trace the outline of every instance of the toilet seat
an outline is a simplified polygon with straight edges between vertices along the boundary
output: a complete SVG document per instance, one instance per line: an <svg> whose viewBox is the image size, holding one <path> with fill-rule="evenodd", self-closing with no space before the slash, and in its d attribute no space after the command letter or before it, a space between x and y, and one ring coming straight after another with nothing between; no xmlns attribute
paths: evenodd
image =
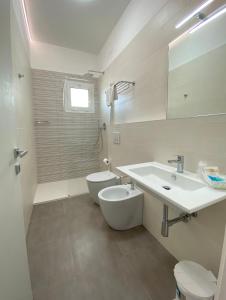
<svg viewBox="0 0 226 300"><path fill-rule="evenodd" d="M114 179L114 178L118 178L116 177L118 176L113 173L109 171L102 171L104 172L99 172L91 174L86 177L87 181L94 182L103 182Z"/></svg>
<svg viewBox="0 0 226 300"><path fill-rule="evenodd" d="M211 271L206 270L205 268L198 264L194 262L190 261L181 261L176 265L174 269L174 273L178 286L181 291L185 296L194 297L194 299L212 299L216 291L216 282L217 280Z"/></svg>

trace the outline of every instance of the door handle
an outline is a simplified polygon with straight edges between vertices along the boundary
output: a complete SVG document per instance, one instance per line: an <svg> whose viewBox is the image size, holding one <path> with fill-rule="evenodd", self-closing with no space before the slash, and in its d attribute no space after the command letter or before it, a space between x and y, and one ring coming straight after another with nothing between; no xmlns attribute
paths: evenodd
<svg viewBox="0 0 226 300"><path fill-rule="evenodd" d="M16 158L20 157L18 158L22 158L29 152L27 150L23 151L25 150L20 150L18 147L14 149L14 157Z"/></svg>

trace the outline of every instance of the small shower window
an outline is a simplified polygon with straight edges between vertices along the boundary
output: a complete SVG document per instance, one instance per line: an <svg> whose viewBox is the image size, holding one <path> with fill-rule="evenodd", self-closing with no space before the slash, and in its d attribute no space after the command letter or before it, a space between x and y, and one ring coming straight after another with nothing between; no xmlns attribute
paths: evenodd
<svg viewBox="0 0 226 300"><path fill-rule="evenodd" d="M94 88L93 84L80 82L78 81L67 80L65 81L64 92L64 108L66 112L87 113L94 113Z"/></svg>
<svg viewBox="0 0 226 300"><path fill-rule="evenodd" d="M71 88L70 90L71 102L71 106L73 107L88 108L89 106L89 94L87 89L81 89Z"/></svg>

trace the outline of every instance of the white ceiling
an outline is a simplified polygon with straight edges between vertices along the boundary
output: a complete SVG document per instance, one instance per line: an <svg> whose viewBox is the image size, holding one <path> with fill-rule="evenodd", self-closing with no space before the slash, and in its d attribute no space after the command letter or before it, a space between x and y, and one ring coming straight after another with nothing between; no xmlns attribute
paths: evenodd
<svg viewBox="0 0 226 300"><path fill-rule="evenodd" d="M41 42L48 43L68 48L76 49L82 51L89 52L95 54L99 53L106 40L127 6L131 0L26 0L26 6L33 39Z"/></svg>

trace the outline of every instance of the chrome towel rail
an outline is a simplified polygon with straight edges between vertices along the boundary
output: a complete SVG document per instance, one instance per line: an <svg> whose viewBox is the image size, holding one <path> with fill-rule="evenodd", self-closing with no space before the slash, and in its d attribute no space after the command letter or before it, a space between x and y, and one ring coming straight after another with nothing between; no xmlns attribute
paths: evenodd
<svg viewBox="0 0 226 300"><path fill-rule="evenodd" d="M115 84L113 85L116 87L118 95L119 94L120 94L135 86L135 82L133 81L119 81Z"/></svg>

